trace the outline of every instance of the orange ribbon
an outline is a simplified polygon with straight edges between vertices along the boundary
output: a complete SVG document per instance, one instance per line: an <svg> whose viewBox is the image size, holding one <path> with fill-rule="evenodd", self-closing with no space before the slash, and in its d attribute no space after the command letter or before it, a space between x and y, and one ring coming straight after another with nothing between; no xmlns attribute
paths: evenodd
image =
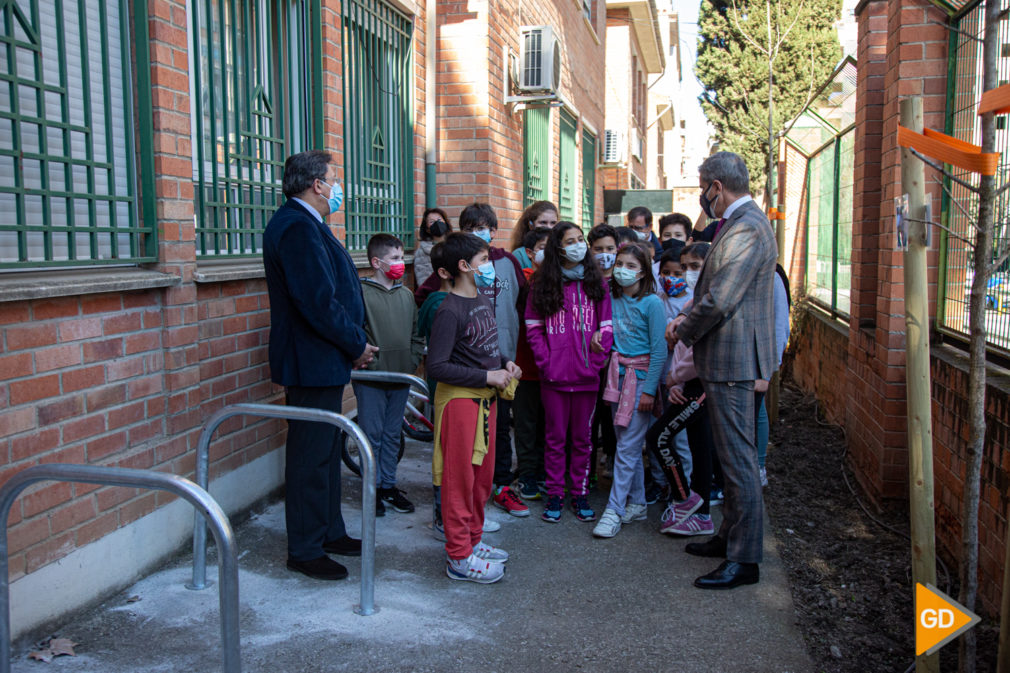
<svg viewBox="0 0 1010 673"><path fill-rule="evenodd" d="M1003 114L1010 113L1010 84L1006 84L983 92L977 112L979 116L989 112L997 114Z"/></svg>
<svg viewBox="0 0 1010 673"><path fill-rule="evenodd" d="M972 172L989 176L996 174L1000 153L982 153L980 147L936 131L927 129L921 134L899 125L898 130L898 144L915 150L927 156Z"/></svg>

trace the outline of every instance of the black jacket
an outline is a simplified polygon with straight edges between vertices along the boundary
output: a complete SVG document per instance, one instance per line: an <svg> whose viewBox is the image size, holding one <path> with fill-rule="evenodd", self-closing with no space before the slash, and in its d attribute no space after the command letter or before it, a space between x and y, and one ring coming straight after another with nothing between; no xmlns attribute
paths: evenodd
<svg viewBox="0 0 1010 673"><path fill-rule="evenodd" d="M365 315L360 282L352 259L327 226L295 200L288 200L272 217L264 233L263 256L270 303L271 321L269 359L272 380L279 385L315 387L344 385L349 382L352 362L364 351L366 340L363 326Z"/></svg>

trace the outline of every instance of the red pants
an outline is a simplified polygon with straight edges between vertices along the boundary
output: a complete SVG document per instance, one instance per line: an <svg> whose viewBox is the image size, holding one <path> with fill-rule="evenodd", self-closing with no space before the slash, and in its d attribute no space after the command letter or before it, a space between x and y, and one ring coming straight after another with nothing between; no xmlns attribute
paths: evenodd
<svg viewBox="0 0 1010 673"><path fill-rule="evenodd" d="M484 519L484 506L489 497L492 486L495 458L494 440L496 428L496 402L492 400L488 423L488 450L481 465L472 465L474 441L479 418L480 400L464 399L453 399L446 404L441 419L440 437L443 453L443 474L441 490L442 516L446 539L446 550L450 559L459 560L470 556L474 545L481 541Z"/></svg>

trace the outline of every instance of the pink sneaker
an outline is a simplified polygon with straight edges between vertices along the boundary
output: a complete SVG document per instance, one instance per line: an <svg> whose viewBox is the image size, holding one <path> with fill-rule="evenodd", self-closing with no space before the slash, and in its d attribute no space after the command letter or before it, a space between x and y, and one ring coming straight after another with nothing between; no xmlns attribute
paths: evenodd
<svg viewBox="0 0 1010 673"><path fill-rule="evenodd" d="M714 534L714 525L711 519L703 520L700 515L691 514L685 518L670 525L661 527L661 532L666 534L686 536L705 535L710 535Z"/></svg>
<svg viewBox="0 0 1010 673"><path fill-rule="evenodd" d="M703 505L703 500L701 496L691 490L689 498L682 502L673 504L676 521L681 521L697 511Z"/></svg>

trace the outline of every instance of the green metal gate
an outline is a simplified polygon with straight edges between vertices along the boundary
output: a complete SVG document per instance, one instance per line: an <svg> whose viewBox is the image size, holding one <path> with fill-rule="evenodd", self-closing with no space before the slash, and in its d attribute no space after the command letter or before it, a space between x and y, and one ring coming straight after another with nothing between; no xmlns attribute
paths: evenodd
<svg viewBox="0 0 1010 673"><path fill-rule="evenodd" d="M194 175L196 198L196 255L203 257L237 257L258 256L262 249L262 233L273 213L284 199L281 189L285 156L309 148L311 108L303 82L312 81L305 50L308 42L304 28L308 8L299 0L194 0L190 17L194 66Z"/></svg>
<svg viewBox="0 0 1010 673"><path fill-rule="evenodd" d="M597 160L597 137L584 127L582 135L582 228L586 233L594 226L595 194L595 179Z"/></svg>
<svg viewBox="0 0 1010 673"><path fill-rule="evenodd" d="M546 107L527 108L524 112L523 140L524 154L524 192L524 208L534 202L548 199L550 140L550 108Z"/></svg>
<svg viewBox="0 0 1010 673"><path fill-rule="evenodd" d="M564 221L575 221L576 189L576 119L566 110L562 109L560 116L559 158L559 173L558 196L559 218Z"/></svg>
<svg viewBox="0 0 1010 673"><path fill-rule="evenodd" d="M144 37L131 55L131 4L126 0L7 0L0 5L0 55L0 212L0 268L82 265L154 261L156 248L153 208L145 207L143 225L138 210L132 66L135 57L140 85L136 102L143 150L150 150L150 91L145 8L135 12ZM151 167L148 154L141 163L145 190L154 188Z"/></svg>
<svg viewBox="0 0 1010 673"><path fill-rule="evenodd" d="M413 20L380 0L345 0L342 4L343 32L344 145L347 245L350 250L364 250L371 235L382 232L397 235L408 249L414 247L413 218L414 193L413 146Z"/></svg>

